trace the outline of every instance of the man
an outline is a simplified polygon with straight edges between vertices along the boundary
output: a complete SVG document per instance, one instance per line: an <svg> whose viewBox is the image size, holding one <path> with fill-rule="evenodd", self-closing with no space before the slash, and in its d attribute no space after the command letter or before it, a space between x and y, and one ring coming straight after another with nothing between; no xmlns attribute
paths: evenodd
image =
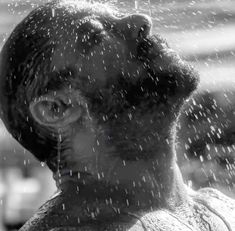
<svg viewBox="0 0 235 231"><path fill-rule="evenodd" d="M151 36L151 21L148 17L141 15L122 16L103 5L66 0L49 3L36 9L18 25L7 41L1 53L0 92L2 118L7 128L18 141L41 161L45 161L53 173L59 192L41 207L38 212L22 227L21 231L47 230L54 231L93 230L154 230L158 231L183 230L207 230L220 231L235 230L235 202L212 189L204 189L198 192L189 191L183 183L176 161L174 149L174 124L184 101L197 86L198 79L197 74L170 49L164 40L157 35Z"/></svg>

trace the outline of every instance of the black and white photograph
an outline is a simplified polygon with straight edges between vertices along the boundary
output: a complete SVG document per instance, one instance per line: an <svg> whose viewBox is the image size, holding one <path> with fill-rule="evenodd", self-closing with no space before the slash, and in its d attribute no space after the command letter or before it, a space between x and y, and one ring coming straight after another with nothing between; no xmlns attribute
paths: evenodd
<svg viewBox="0 0 235 231"><path fill-rule="evenodd" d="M235 231L235 0L0 0L0 231Z"/></svg>

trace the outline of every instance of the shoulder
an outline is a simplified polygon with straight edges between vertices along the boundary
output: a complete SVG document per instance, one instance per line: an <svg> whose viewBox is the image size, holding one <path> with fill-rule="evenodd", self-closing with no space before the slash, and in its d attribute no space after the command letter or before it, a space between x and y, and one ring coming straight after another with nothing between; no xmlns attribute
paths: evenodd
<svg viewBox="0 0 235 231"><path fill-rule="evenodd" d="M229 212L233 211L234 213L234 220L235 218L235 200L225 195L219 191L215 189L211 188L204 188L197 191L194 198L197 200L201 200L206 201L206 202L219 210L223 211L224 208L225 210L225 211Z"/></svg>
<svg viewBox="0 0 235 231"><path fill-rule="evenodd" d="M191 193L191 195L194 201L205 206L206 207L213 213L222 220L223 220L226 225L228 228L228 230L235 230L235 200L225 195L219 191L215 189L211 188L205 188L201 189L196 192Z"/></svg>
<svg viewBox="0 0 235 231"><path fill-rule="evenodd" d="M51 199L44 203L38 210L24 225L19 231L43 231L50 230L50 227L53 227L53 223L61 223L61 218L57 212L63 210L58 207L62 205L62 199L59 193L54 195Z"/></svg>

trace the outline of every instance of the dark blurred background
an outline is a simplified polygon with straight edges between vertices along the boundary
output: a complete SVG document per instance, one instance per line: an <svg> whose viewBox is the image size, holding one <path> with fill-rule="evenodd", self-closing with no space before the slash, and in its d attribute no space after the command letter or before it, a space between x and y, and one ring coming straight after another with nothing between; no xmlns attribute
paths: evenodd
<svg viewBox="0 0 235 231"><path fill-rule="evenodd" d="M154 23L154 32L160 34L167 39L171 47L180 53L182 57L193 64L200 74L201 80L199 88L190 101L184 106L182 115L179 119L176 150L178 154L178 161L186 183L196 190L202 187L212 186L235 198L235 73L235 0L229 0L120 0L105 1L126 13L138 12L150 15ZM51 196L56 190L51 174L43 163L39 163L10 136L0 120L0 231L15 230L31 216L41 204ZM45 1L33 0L0 0L0 49L16 24L33 8Z"/></svg>

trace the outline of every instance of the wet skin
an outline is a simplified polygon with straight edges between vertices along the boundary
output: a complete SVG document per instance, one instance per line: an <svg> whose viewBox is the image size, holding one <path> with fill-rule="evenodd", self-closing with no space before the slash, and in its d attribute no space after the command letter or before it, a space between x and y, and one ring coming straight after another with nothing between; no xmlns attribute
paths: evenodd
<svg viewBox="0 0 235 231"><path fill-rule="evenodd" d="M122 16L101 5L93 5L62 1L54 3L50 3L35 10L17 27L3 48L1 66L6 66L5 70L1 70L1 96L2 118L10 132L41 161L45 161L52 171L60 193L45 204L39 211L21 230L144 230L145 225L154 230L184 230L207 230L206 223L199 217L204 213L211 217L211 224L217 224L219 228L214 230L227 230L221 218L217 217L205 207L198 196L189 194L182 180L176 161L174 150L174 126L183 103L197 86L198 77L191 67L182 61L168 46L160 36L151 34L151 21L147 16L139 15Z"/></svg>

